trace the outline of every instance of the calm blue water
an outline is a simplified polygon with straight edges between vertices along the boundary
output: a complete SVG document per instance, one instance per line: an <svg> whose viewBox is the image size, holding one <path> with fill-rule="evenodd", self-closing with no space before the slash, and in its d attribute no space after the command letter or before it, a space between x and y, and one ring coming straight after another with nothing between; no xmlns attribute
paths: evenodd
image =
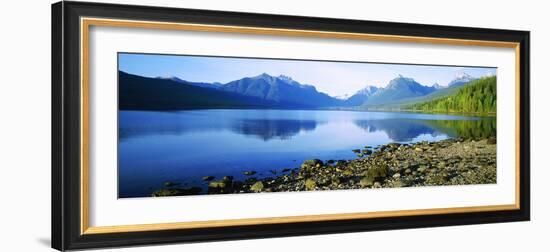
<svg viewBox="0 0 550 252"><path fill-rule="evenodd" d="M153 191L163 188L164 181L179 182L182 187L200 186L206 192L207 183L202 180L203 176L211 175L220 178L227 175L232 175L238 180L244 179L243 171L258 171L257 178L275 176L269 170L274 170L280 175L283 168L297 168L304 160L316 158L324 160L352 159L357 155L350 150L361 148L367 145L375 146L392 142L408 143L426 140L435 141L458 136L476 136L494 133L496 127L495 118L483 118L448 115L384 112L325 111L311 110L221 110L192 110L163 112L153 111L119 111L119 198L149 196Z"/></svg>

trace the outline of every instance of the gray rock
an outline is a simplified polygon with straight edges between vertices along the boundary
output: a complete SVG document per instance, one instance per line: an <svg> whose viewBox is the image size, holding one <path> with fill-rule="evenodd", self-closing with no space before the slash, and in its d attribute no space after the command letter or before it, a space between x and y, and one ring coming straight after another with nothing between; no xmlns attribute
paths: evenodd
<svg viewBox="0 0 550 252"><path fill-rule="evenodd" d="M264 185L262 181L259 181L257 182L250 187L251 191L256 192L260 192L264 189Z"/></svg>
<svg viewBox="0 0 550 252"><path fill-rule="evenodd" d="M318 186L317 185L315 181L311 179L307 179L305 182L306 191L307 190L316 190L314 189Z"/></svg>
<svg viewBox="0 0 550 252"><path fill-rule="evenodd" d="M302 163L301 168L304 169L318 168L324 165L323 161L318 159L313 159L311 160L307 160Z"/></svg>
<svg viewBox="0 0 550 252"><path fill-rule="evenodd" d="M374 178L370 177L364 177L359 181L359 185L364 188L365 187L373 186L374 182Z"/></svg>
<svg viewBox="0 0 550 252"><path fill-rule="evenodd" d="M158 197L173 196L192 195L197 195L201 192L201 188L197 187L190 187L192 188L176 189L163 189L156 191L151 194L152 197Z"/></svg>
<svg viewBox="0 0 550 252"><path fill-rule="evenodd" d="M214 179L216 177L212 176L205 176L201 178L205 181L210 181Z"/></svg>
<svg viewBox="0 0 550 252"><path fill-rule="evenodd" d="M171 187L176 186L182 184L177 182L172 182L168 181L164 183L164 186L169 187Z"/></svg>
<svg viewBox="0 0 550 252"><path fill-rule="evenodd" d="M228 183L227 182L222 180L223 181L213 181L209 183L209 187L211 188L218 189L222 189L227 187L228 185Z"/></svg>

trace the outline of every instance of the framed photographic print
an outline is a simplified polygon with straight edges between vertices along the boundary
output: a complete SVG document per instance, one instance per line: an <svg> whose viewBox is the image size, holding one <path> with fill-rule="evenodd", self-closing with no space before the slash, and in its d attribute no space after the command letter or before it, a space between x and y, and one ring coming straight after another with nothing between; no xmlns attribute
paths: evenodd
<svg viewBox="0 0 550 252"><path fill-rule="evenodd" d="M76 2L62 2L52 5L52 248L63 250L161 243L253 238L518 221L529 221L529 31L520 31L305 17Z"/></svg>

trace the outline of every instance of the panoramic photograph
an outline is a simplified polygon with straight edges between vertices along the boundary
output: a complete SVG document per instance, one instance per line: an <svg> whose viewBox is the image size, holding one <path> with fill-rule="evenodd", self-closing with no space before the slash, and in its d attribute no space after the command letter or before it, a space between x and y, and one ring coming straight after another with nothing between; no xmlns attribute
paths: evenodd
<svg viewBox="0 0 550 252"><path fill-rule="evenodd" d="M118 53L118 197L122 198L334 190L373 190L385 188L495 184L497 179L496 144L497 68L482 66L459 66L257 58L129 53Z"/></svg>

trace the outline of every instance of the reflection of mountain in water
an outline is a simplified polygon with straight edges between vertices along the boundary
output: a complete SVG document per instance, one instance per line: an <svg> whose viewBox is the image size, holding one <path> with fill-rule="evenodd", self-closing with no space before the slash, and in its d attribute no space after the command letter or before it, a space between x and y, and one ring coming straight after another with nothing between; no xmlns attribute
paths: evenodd
<svg viewBox="0 0 550 252"><path fill-rule="evenodd" d="M393 114L394 117L374 117L378 114L367 116L360 114L350 114L334 112L317 112L330 114L314 116L308 113L285 111L198 111L170 112L155 112L127 111L119 113L119 137L120 141L135 137L143 137L159 135L172 135L195 134L210 132L231 132L243 135L252 136L266 141L279 139L280 140L289 139L303 132L315 131L319 125L333 121L347 121L369 132L384 132L392 141L409 142L421 135L429 135L433 137L443 135L454 137L474 138L496 136L496 122L495 118L463 117L452 118L448 116L437 119L424 115L405 115L409 116L416 116L420 118L400 117L404 114ZM340 117L343 115L347 116L352 115L356 118ZM347 132L334 132L335 136ZM357 117L362 115L365 120Z"/></svg>
<svg viewBox="0 0 550 252"><path fill-rule="evenodd" d="M355 125L369 132L381 131L385 132L392 141L403 142L411 141L418 136L428 134L434 136L445 134L451 137L458 137L471 138L496 136L496 120L492 119L462 120L428 120L406 119L382 119L380 120L354 120Z"/></svg>
<svg viewBox="0 0 550 252"><path fill-rule="evenodd" d="M236 121L232 126L232 130L238 133L255 136L260 138L266 141L277 138L280 139L289 139L294 136L303 131L310 131L314 130L319 122L312 120L293 120L281 119L275 120L269 119L248 119Z"/></svg>
<svg viewBox="0 0 550 252"><path fill-rule="evenodd" d="M132 112L128 113L121 113L119 123L119 137L121 141L134 137L139 137L157 135L178 135L205 132L216 132L227 130L240 134L257 137L266 141L273 139L289 139L301 132L314 130L320 124L325 122L308 119L304 120L296 119L268 119L262 118L244 119L240 119L233 117L225 117L222 115L214 117L210 116L203 116L199 113L189 116L176 113L166 112Z"/></svg>
<svg viewBox="0 0 550 252"><path fill-rule="evenodd" d="M215 131L222 130L230 126L228 121L217 118L212 118L203 116L199 113L195 113L190 111L186 112L184 116L177 112L156 112L127 111L123 112L119 112L119 135L120 141L134 137L141 137L155 135L178 135L190 132L196 132Z"/></svg>

